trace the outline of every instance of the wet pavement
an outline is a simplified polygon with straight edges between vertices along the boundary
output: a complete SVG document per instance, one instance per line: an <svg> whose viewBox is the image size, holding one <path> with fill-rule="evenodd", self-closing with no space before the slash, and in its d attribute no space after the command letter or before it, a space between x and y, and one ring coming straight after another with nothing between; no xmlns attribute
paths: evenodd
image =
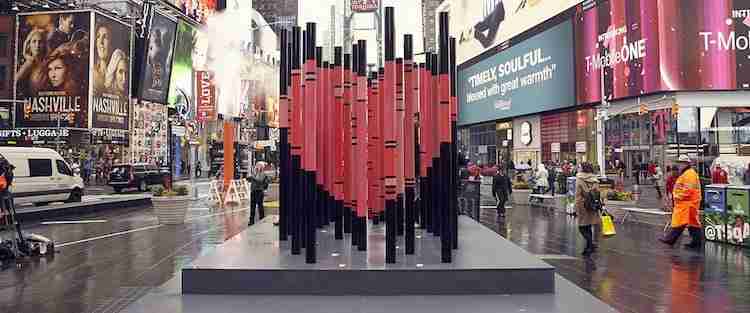
<svg viewBox="0 0 750 313"><path fill-rule="evenodd" d="M494 210L483 210L481 222L528 251L538 255L557 268L557 272L570 281L593 294L619 311L636 313L655 312L750 312L750 251L731 246L708 242L702 251L685 250L681 244L671 248L655 240L661 235L660 227L632 223L616 224L617 236L599 239L599 251L590 258L581 258L580 253L583 249L583 241L578 232L574 218L566 215L545 213L542 209L517 207L508 211L508 218L497 220ZM685 244L688 239L686 234L682 240Z"/></svg>
<svg viewBox="0 0 750 313"><path fill-rule="evenodd" d="M119 312L133 302L179 275L179 270L198 256L208 252L218 245L246 228L247 212L244 207L226 211L211 210L202 200L191 204L189 220L185 225L173 226L159 225L151 209L131 209L86 216L71 216L68 220L106 220L102 222L83 224L31 225L26 229L52 238L58 243L59 252L54 259L28 261L0 271L0 312ZM481 222L518 245L555 266L559 274L622 312L750 312L750 251L708 242L703 252L685 250L680 246L669 248L656 241L661 232L658 227L636 224L617 225L617 235L600 241L600 251L589 259L581 259L582 242L573 218L562 215L551 215L539 210L520 206L510 210L507 219L497 221L493 210L484 210Z"/></svg>

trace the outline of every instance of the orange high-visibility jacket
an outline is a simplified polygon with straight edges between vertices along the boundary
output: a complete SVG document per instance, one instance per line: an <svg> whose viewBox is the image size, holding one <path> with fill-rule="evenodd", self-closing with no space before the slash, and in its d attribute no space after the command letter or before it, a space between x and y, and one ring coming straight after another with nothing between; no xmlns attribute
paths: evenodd
<svg viewBox="0 0 750 313"><path fill-rule="evenodd" d="M675 183L673 192L674 202L674 207L671 225L673 227L688 226L701 227L698 212L702 198L701 187L699 177L697 173L694 169L690 168L679 177Z"/></svg>

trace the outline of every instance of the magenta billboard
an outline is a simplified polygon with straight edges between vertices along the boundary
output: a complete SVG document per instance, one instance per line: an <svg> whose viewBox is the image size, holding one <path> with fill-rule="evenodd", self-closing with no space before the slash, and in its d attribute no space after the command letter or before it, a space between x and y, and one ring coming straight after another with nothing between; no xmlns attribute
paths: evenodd
<svg viewBox="0 0 750 313"><path fill-rule="evenodd" d="M587 5L577 13L575 19L577 90L578 103L590 103L601 101L601 75L604 74L604 95L610 100L636 96L661 91L750 89L750 4L748 0L610 0Z"/></svg>

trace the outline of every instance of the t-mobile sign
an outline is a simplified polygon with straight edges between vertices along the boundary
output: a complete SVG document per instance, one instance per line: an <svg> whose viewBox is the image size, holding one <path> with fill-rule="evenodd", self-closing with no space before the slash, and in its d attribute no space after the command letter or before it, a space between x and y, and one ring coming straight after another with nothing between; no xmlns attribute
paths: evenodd
<svg viewBox="0 0 750 313"><path fill-rule="evenodd" d="M750 2L742 0L629 1L625 0L600 1L591 8L577 14L575 22L576 41L577 95L579 103L589 103L601 101L602 89L606 99L613 100L661 91L750 89L750 6ZM600 84L604 73L604 87Z"/></svg>

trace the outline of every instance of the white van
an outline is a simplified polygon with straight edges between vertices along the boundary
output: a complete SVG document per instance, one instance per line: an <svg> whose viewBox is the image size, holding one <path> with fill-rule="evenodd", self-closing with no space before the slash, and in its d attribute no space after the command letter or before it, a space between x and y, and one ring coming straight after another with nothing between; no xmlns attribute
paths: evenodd
<svg viewBox="0 0 750 313"><path fill-rule="evenodd" d="M32 203L36 205L42 205L52 202L60 201L71 202L80 202L83 195L84 186L82 178L74 175L70 167L55 150L44 148L8 147L0 147L0 154L14 166L14 178L11 189L16 205Z"/></svg>

